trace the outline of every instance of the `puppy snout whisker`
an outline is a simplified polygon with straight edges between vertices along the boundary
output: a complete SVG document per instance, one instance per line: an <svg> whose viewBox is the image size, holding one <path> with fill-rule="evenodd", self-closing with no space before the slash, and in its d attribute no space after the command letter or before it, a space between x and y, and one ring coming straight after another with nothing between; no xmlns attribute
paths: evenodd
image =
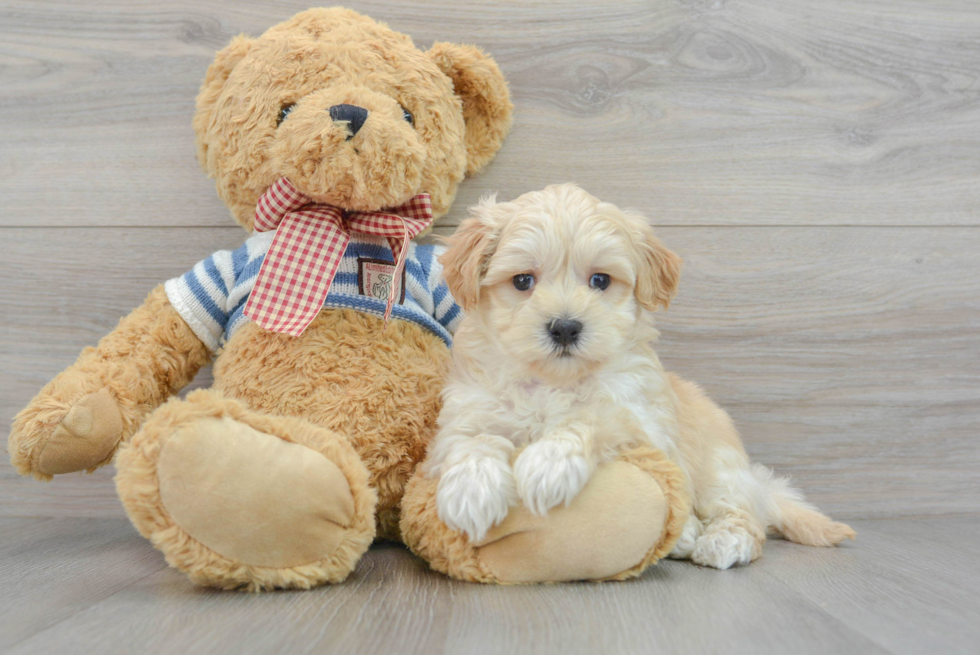
<svg viewBox="0 0 980 655"><path fill-rule="evenodd" d="M580 321L566 318L560 318L552 320L547 326L547 329L552 340L558 345L565 349L575 344L578 340L583 329L583 325Z"/></svg>

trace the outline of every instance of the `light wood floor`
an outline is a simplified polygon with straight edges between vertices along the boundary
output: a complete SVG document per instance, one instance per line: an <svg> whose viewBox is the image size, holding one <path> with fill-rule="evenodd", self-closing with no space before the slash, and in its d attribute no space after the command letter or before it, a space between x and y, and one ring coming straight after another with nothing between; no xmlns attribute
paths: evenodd
<svg viewBox="0 0 980 655"><path fill-rule="evenodd" d="M515 130L487 172L465 183L438 232L449 233L480 194L497 190L505 199L552 182L575 181L606 200L643 211L686 262L679 297L661 320L661 354L670 368L701 383L734 417L754 458L792 476L816 504L860 529L859 541L837 551L815 551L774 542L758 564L725 574L667 562L636 583L492 589L451 583L396 547L376 548L347 585L310 592L253 597L196 590L130 529L114 494L110 468L39 485L0 463L0 650L43 652L329 651L346 652L978 652L979 587L975 558L980 504L980 12L974 0L424 0L366 0L346 3L413 36L422 48L437 40L477 43L494 55L509 79L516 105ZM308 0L0 0L0 426L8 423L42 385L109 330L159 282L183 272L216 249L238 246L243 238L196 164L191 121L196 90L213 53L240 31L255 34L309 5ZM194 385L210 384L205 370Z"/></svg>
<svg viewBox="0 0 980 655"><path fill-rule="evenodd" d="M455 582L431 571L399 545L376 545L345 584L309 591L255 595L197 589L169 567L126 521L115 519L0 519L0 651L13 655L47 653L384 653L436 655L442 653L679 653L787 654L976 653L980 637L977 607L980 576L976 548L980 535L980 517L963 515L920 519L855 521L861 542L835 550L811 549L780 541L768 542L763 558L749 567L721 572L682 562L663 562L638 580L622 583L489 587Z"/></svg>

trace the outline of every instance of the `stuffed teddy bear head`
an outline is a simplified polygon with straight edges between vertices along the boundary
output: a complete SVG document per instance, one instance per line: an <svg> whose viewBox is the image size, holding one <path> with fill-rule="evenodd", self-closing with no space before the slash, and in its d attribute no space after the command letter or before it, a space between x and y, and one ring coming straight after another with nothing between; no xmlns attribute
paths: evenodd
<svg viewBox="0 0 980 655"><path fill-rule="evenodd" d="M473 174L493 158L510 127L512 107L506 83L496 63L474 46L437 43L424 53L415 47L410 37L343 7L305 10L254 39L240 35L216 55L199 93L194 124L202 167L216 180L217 191L241 226L251 230L257 200L278 178L287 177L298 190L315 201L351 210L371 211L400 205L421 192L430 193L434 216L446 213L465 174Z"/></svg>

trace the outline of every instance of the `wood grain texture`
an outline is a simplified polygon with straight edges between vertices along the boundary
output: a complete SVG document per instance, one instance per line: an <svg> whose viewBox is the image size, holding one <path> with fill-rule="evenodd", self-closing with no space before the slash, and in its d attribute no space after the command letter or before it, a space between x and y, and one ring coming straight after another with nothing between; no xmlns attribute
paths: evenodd
<svg viewBox="0 0 980 655"><path fill-rule="evenodd" d="M623 0L613 4L582 0L564 2L473 0L463 3L432 0L404 4L378 0L346 3L411 35L422 48L437 40L478 43L494 55L509 78L517 106L514 133L488 172L466 185L445 224L455 225L466 206L488 189L511 195L555 182L576 181L604 197L651 213L660 224L872 225L978 225L980 157L980 15L971 1L810 0ZM190 121L194 96L213 53L239 32L254 34L308 6L307 2L229 2L101 0L93 2L6 0L0 6L0 193L5 198L0 225L229 225L229 216L196 166Z"/></svg>
<svg viewBox="0 0 980 655"><path fill-rule="evenodd" d="M975 559L975 546L980 538L980 523L972 517L946 517L872 522L858 525L860 548L811 551L804 566L793 551L784 548L768 549L765 572L801 593L848 627L860 632L892 652L943 653L970 652L980 641L980 626L976 621L980 608L976 584L980 568ZM909 625L904 629L896 629L903 621Z"/></svg>
<svg viewBox="0 0 980 655"><path fill-rule="evenodd" d="M671 560L656 566L638 580L622 583L509 586L485 586L455 582L429 570L400 546L374 546L345 584L308 591L253 595L197 589L172 569L155 570L141 562L157 554L119 520L54 519L37 524L51 532L41 549L23 550L17 563L25 578L37 571L72 571L72 575L59 582L53 574L25 591L26 596L0 595L0 614L19 611L16 632L0 632L12 655L65 652L213 653L218 652L271 653L539 653L753 653L971 653L980 635L975 617L980 608L980 570L973 552L980 518L972 516L856 522L860 540L837 549L811 549L779 541L768 542L763 558L751 566L722 572ZM70 614L37 621L31 615L44 610L36 601L54 594L90 597ZM121 558L118 564L108 557L79 560L73 553L77 533L101 533L106 552ZM142 573L103 597L82 590L98 586L114 568L127 567ZM0 533L0 553L7 554L28 538L5 530ZM9 570L0 569L0 589L9 578Z"/></svg>
<svg viewBox="0 0 980 655"><path fill-rule="evenodd" d="M0 650L6 651L12 644L58 623L143 578L167 566L125 520L0 519L0 638Z"/></svg>
<svg viewBox="0 0 980 655"><path fill-rule="evenodd" d="M980 511L980 439L980 267L976 266L980 232L972 228L666 228L658 230L663 240L686 259L680 294L669 311L661 315L661 355L668 367L700 383L733 415L754 458L793 478L823 509L843 517L897 516L935 512ZM108 330L158 282L189 269L196 260L220 248L235 247L245 235L239 228L94 228L34 229L8 228L0 268L0 305L11 309L0 318L0 422L6 425L41 386ZM0 515L68 515L121 516L107 473L60 477L48 485L20 478L6 465L0 467ZM197 385L210 383L206 373Z"/></svg>

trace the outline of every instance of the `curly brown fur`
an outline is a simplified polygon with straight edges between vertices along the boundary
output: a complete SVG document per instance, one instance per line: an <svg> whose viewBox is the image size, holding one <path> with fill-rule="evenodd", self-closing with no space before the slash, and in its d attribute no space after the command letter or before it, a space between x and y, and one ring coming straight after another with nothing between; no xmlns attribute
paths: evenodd
<svg viewBox="0 0 980 655"><path fill-rule="evenodd" d="M238 222L250 230L257 198L277 179L286 174L300 191L318 201L350 209L370 210L399 205L420 191L429 192L436 217L446 213L466 172L475 173L494 156L510 127L512 106L504 77L494 62L475 47L439 43L426 53L417 49L409 37L348 9L320 8L307 10L270 29L255 40L239 35L215 58L200 91L194 123L202 166L216 180L217 190ZM324 110L335 104L353 104L369 110L369 119L356 138L347 143L346 126L332 123ZM277 124L283 106L293 105L287 119ZM414 126L404 120L402 106L413 114Z"/></svg>
<svg viewBox="0 0 980 655"><path fill-rule="evenodd" d="M453 80L455 92L462 100L466 126L467 174L474 174L483 168L495 155L511 127L513 106L503 77L495 61L479 49L472 46L443 43L435 43L427 54L434 60L441 70Z"/></svg>
<svg viewBox="0 0 980 655"><path fill-rule="evenodd" d="M269 333L252 323L242 327L217 360L214 368L215 388L228 397L238 399L255 410L300 418L347 437L371 474L371 486L378 491L379 536L398 539L398 506L406 483L434 433L444 378L448 367L449 351L439 338L413 323L392 320L385 329L382 319L348 309L322 311L300 339Z"/></svg>
<svg viewBox="0 0 980 655"><path fill-rule="evenodd" d="M121 320L116 329L101 339L97 347L85 349L74 364L45 385L29 405L15 417L8 445L12 461L22 475L32 475L39 479L51 479L51 475L40 470L39 463L48 439L76 403L85 396L107 389L116 403L123 427L116 439L117 444L129 438L151 411L192 380L197 371L211 359L206 348L170 304L161 284L151 292L143 304ZM113 447L104 458L81 467L90 471L111 461L117 448Z"/></svg>

